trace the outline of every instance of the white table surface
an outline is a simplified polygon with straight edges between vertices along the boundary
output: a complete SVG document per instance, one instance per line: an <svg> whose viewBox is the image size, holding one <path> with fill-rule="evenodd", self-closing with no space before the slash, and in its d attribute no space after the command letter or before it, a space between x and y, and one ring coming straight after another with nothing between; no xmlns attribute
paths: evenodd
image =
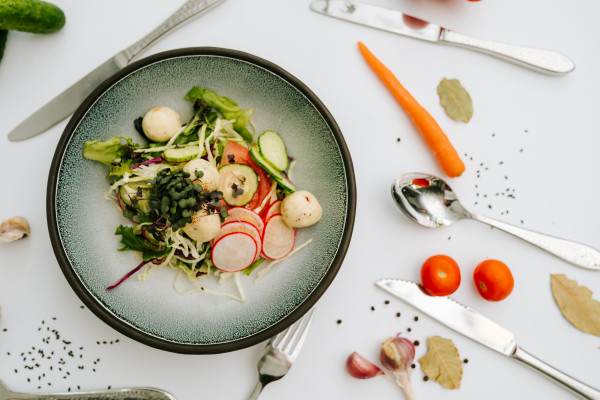
<svg viewBox="0 0 600 400"><path fill-rule="evenodd" d="M413 224L396 208L389 193L392 180L403 173L415 171L443 174L409 119L363 61L355 43L361 39L395 74L442 126L466 162L466 173L449 181L468 209L515 224L600 248L599 174L600 116L597 97L600 84L597 21L600 5L593 1L486 0L474 4L463 0L375 0L371 2L403 10L472 36L556 50L571 57L578 67L566 76L547 76L483 54L458 48L427 43L328 18L308 10L309 1L227 0L209 13L192 20L151 47L144 55L181 47L214 46L246 51L278 64L308 85L330 110L342 130L353 160L358 191L355 231L343 265L333 283L318 302L314 324L301 355L286 378L265 388L261 399L400 399L402 392L384 377L361 382L350 377L344 369L345 358L355 350L376 362L380 340L400 332L419 342L416 359L426 354L425 338L436 334L453 340L466 363L460 390L449 391L432 381L425 382L419 366L412 373L417 398L447 399L570 399L573 395L524 366L466 339L374 287L374 281L387 276L418 280L421 263L432 254L449 254L461 265L463 281L454 297L514 332L518 343L531 353L584 382L600 387L600 338L577 331L560 313L550 291L550 274L557 272L588 286L600 300L600 273L576 268L512 236L470 220L432 231ZM0 220L23 214L31 223L32 235L25 240L0 246L0 378L15 391L84 390L133 386L154 386L170 391L178 399L245 399L256 382L256 362L263 344L223 355L181 355L150 348L117 333L84 307L63 276L51 248L46 221L46 183L53 152L67 121L28 141L12 143L6 134L28 115L118 51L139 39L178 7L183 1L112 0L98 1L55 0L67 15L67 25L57 34L39 35L11 32L0 68ZM510 266L516 281L512 295L500 303L487 302L477 295L471 278L474 267L486 258L498 258ZM435 87L443 77L460 79L473 98L475 113L469 124L452 121L440 106ZM31 370L25 369L38 350L65 358L62 372L56 357ZM60 333L61 340L43 341L54 329ZM500 194L508 189L514 198Z"/></svg>

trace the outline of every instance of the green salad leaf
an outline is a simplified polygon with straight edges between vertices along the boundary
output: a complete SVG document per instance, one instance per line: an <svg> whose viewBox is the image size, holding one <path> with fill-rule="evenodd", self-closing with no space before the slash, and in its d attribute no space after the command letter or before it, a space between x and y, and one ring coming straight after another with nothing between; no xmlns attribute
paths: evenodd
<svg viewBox="0 0 600 400"><path fill-rule="evenodd" d="M196 102L200 101L205 103L209 107L215 108L218 111L227 119L235 119L236 121L233 126L236 131L240 134L245 141L251 143L253 139L253 134L249 131L248 126L254 111L253 109L241 109L239 105L234 101L226 97L221 96L214 92L195 85L186 95L186 98Z"/></svg>
<svg viewBox="0 0 600 400"><path fill-rule="evenodd" d="M121 235L121 244L124 246L118 251L125 251L132 250L141 252L144 261L148 261L157 258L164 257L171 251L171 247L166 246L164 249L154 248L143 236L136 234L133 227L130 227L121 225L115 230L115 235Z"/></svg>
<svg viewBox="0 0 600 400"><path fill-rule="evenodd" d="M117 137L114 137L103 142L96 140L90 142L86 142L84 146L83 156L88 159L100 162L107 165L112 165L121 163L123 160L132 158L132 150L138 148L139 146L133 142L131 138L121 136Z"/></svg>

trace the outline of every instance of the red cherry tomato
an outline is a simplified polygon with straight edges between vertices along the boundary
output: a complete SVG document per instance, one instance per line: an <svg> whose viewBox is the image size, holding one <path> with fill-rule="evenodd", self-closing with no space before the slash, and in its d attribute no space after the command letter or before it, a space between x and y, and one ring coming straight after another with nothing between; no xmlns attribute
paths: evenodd
<svg viewBox="0 0 600 400"><path fill-rule="evenodd" d="M445 296L454 293L459 287L461 280L461 276L459 266L452 258L445 255L434 255L425 261L421 269L421 279L424 289L430 294L434 296Z"/></svg>
<svg viewBox="0 0 600 400"><path fill-rule="evenodd" d="M481 296L488 301L499 301L504 299L512 292L514 285L514 279L510 270L507 265L497 260L490 259L482 262L475 268L473 276L476 287Z"/></svg>

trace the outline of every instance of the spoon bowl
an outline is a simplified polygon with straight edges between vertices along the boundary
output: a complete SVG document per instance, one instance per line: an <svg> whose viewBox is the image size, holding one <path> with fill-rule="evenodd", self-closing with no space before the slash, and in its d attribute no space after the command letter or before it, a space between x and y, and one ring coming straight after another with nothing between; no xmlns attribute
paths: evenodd
<svg viewBox="0 0 600 400"><path fill-rule="evenodd" d="M413 173L404 175L395 180L392 189L392 194L395 201L399 208L411 219L421 225L426 227L433 228L450 225L459 220L471 217L471 214L464 208L451 188L446 182L441 179L434 176L420 173Z"/></svg>
<svg viewBox="0 0 600 400"><path fill-rule="evenodd" d="M428 228L436 228L449 225L462 219L473 219L509 233L537 246L566 261L583 268L600 271L600 251L586 245L532 231L476 214L470 212L464 208L450 186L442 179L432 175L420 173L410 173L397 178L392 185L392 196L398 207L413 221Z"/></svg>

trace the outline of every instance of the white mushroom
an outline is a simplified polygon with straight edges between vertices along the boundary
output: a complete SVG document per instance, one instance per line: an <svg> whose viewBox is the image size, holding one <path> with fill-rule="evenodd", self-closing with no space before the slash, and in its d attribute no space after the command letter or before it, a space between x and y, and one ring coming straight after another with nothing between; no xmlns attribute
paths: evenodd
<svg viewBox="0 0 600 400"><path fill-rule="evenodd" d="M200 243L207 242L214 238L220 230L221 226L220 216L217 213L207 214L206 210L201 209L201 210L196 211L192 217L192 221L183 227L183 231L191 238Z"/></svg>
<svg viewBox="0 0 600 400"><path fill-rule="evenodd" d="M190 174L190 179L192 179L195 184L201 184L205 190L212 191L217 189L219 181L219 171L213 164L206 160L197 158L190 161L182 169ZM197 171L201 172L202 176L198 179L195 173Z"/></svg>
<svg viewBox="0 0 600 400"><path fill-rule="evenodd" d="M322 208L315 196L311 193L305 190L297 191L284 198L281 204L281 212L283 220L289 227L296 228L304 228L315 224L321 219L322 213Z"/></svg>
<svg viewBox="0 0 600 400"><path fill-rule="evenodd" d="M182 127L178 113L169 107L156 107L147 112L142 121L142 128L146 136L151 140L157 142L162 142L167 141L173 137Z"/></svg>

